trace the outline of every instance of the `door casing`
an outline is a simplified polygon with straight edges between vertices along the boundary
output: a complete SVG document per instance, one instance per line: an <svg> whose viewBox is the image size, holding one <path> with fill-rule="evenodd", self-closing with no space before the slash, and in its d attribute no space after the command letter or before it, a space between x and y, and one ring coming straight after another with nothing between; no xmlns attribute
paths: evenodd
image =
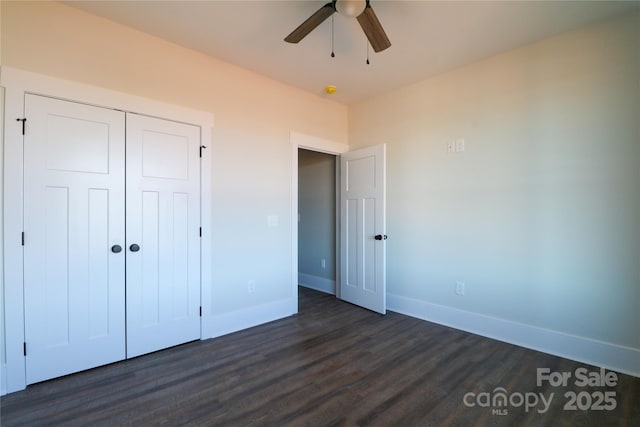
<svg viewBox="0 0 640 427"><path fill-rule="evenodd" d="M349 151L348 145L294 131L291 131L290 136L292 166L291 189L291 226L292 268L291 277L293 301L295 305L292 309L293 314L298 312L298 221L294 220L298 215L298 150L302 149L334 155L336 156L336 248L335 253L336 257L335 261L336 271L336 297L341 298L340 290L341 266L341 203L340 197L341 191L341 174L340 163L341 155ZM379 231L382 233L387 231Z"/></svg>

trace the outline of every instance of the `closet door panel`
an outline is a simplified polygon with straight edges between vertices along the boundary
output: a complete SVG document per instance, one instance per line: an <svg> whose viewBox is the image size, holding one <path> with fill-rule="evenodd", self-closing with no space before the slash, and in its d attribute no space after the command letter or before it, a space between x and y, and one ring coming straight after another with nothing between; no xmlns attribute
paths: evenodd
<svg viewBox="0 0 640 427"><path fill-rule="evenodd" d="M25 233L24 256L25 332L27 384L33 383L123 359L125 355L125 254L111 252L112 245L124 245L124 170L125 138L124 113L102 108L34 95L25 95L25 115L28 120L24 143L24 229Z"/></svg>
<svg viewBox="0 0 640 427"><path fill-rule="evenodd" d="M127 357L133 357L200 338L200 254L199 231L200 223L199 178L199 160L200 130L196 126L127 113L127 342Z"/></svg>

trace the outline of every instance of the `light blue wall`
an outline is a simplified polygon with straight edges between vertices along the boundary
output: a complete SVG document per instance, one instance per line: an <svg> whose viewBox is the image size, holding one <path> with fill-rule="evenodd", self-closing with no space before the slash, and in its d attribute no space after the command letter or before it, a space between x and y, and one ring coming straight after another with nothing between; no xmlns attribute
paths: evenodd
<svg viewBox="0 0 640 427"><path fill-rule="evenodd" d="M298 269L300 273L335 281L335 247L336 211L335 180L335 156L301 149L298 152L299 177L298 204L299 208L298 239L299 256ZM325 259L325 268L321 267L321 259Z"/></svg>
<svg viewBox="0 0 640 427"><path fill-rule="evenodd" d="M0 244L0 279L1 283L0 292L0 364L4 371L6 362L6 354L5 350L6 346L5 322L4 297L4 244ZM0 135L4 136L4 88L0 86ZM0 172L0 188L4 196L4 142L0 143L0 165L2 165ZM4 197L0 197L0 242L4 242L4 221L3 217L4 207ZM5 394L7 387L5 374L0 379L0 394Z"/></svg>
<svg viewBox="0 0 640 427"><path fill-rule="evenodd" d="M634 14L563 34L458 69L349 107L349 148L387 143L388 165L388 293L418 303L427 303L553 332L620 347L640 351L640 15ZM465 138L465 152L447 153L447 142ZM466 282L466 296L455 295L456 281Z"/></svg>

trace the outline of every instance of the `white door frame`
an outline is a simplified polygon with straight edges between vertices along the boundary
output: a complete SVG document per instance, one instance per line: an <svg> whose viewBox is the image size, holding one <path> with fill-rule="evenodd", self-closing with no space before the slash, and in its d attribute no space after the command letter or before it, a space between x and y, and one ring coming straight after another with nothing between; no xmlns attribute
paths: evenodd
<svg viewBox="0 0 640 427"><path fill-rule="evenodd" d="M4 153L4 192L4 230L3 240L4 246L4 291L5 327L4 342L5 354L0 356L1 395L26 388L25 359L23 352L24 334L23 259L21 236L23 229L23 147L22 124L16 120L24 117L24 94L30 93L78 102L192 124L200 127L202 144L210 146L214 118L211 113L195 110L106 89L51 77L3 66L0 75L0 86L5 88ZM211 312L211 257L212 215L211 150L204 150L201 166L201 219L203 230L201 242L201 299L203 306L203 321Z"/></svg>
<svg viewBox="0 0 640 427"><path fill-rule="evenodd" d="M298 149L302 149L334 155L336 156L336 258L335 262L336 270L336 296L339 297L339 288L338 281L339 277L340 241L339 237L340 225L339 220L340 216L339 193L339 186L340 182L339 177L339 156L348 151L348 145L309 135L294 131L290 131L290 136L292 165L291 168L291 200L292 272L291 276L292 290L292 300L294 304L292 310L293 314L298 312L298 200Z"/></svg>

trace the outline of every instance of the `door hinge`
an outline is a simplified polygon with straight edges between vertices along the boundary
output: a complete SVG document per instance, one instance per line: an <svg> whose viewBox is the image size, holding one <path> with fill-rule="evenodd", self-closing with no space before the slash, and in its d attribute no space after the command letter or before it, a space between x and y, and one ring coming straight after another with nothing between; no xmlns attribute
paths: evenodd
<svg viewBox="0 0 640 427"><path fill-rule="evenodd" d="M27 119L25 118L17 118L16 121L22 122L22 135L25 135L25 126Z"/></svg>
<svg viewBox="0 0 640 427"><path fill-rule="evenodd" d="M202 306L200 306L199 310L199 314L201 318L202 316Z"/></svg>
<svg viewBox="0 0 640 427"><path fill-rule="evenodd" d="M23 353L25 357L27 354L27 349L26 342L23 342Z"/></svg>
<svg viewBox="0 0 640 427"><path fill-rule="evenodd" d="M25 244L25 234L23 231L21 234L21 245L24 246Z"/></svg>
<svg viewBox="0 0 640 427"><path fill-rule="evenodd" d="M208 148L204 145L201 145L199 148L199 157L202 158L202 154L203 150L204 149Z"/></svg>
<svg viewBox="0 0 640 427"><path fill-rule="evenodd" d="M202 237L202 227L200 227L199 230L199 236Z"/></svg>

